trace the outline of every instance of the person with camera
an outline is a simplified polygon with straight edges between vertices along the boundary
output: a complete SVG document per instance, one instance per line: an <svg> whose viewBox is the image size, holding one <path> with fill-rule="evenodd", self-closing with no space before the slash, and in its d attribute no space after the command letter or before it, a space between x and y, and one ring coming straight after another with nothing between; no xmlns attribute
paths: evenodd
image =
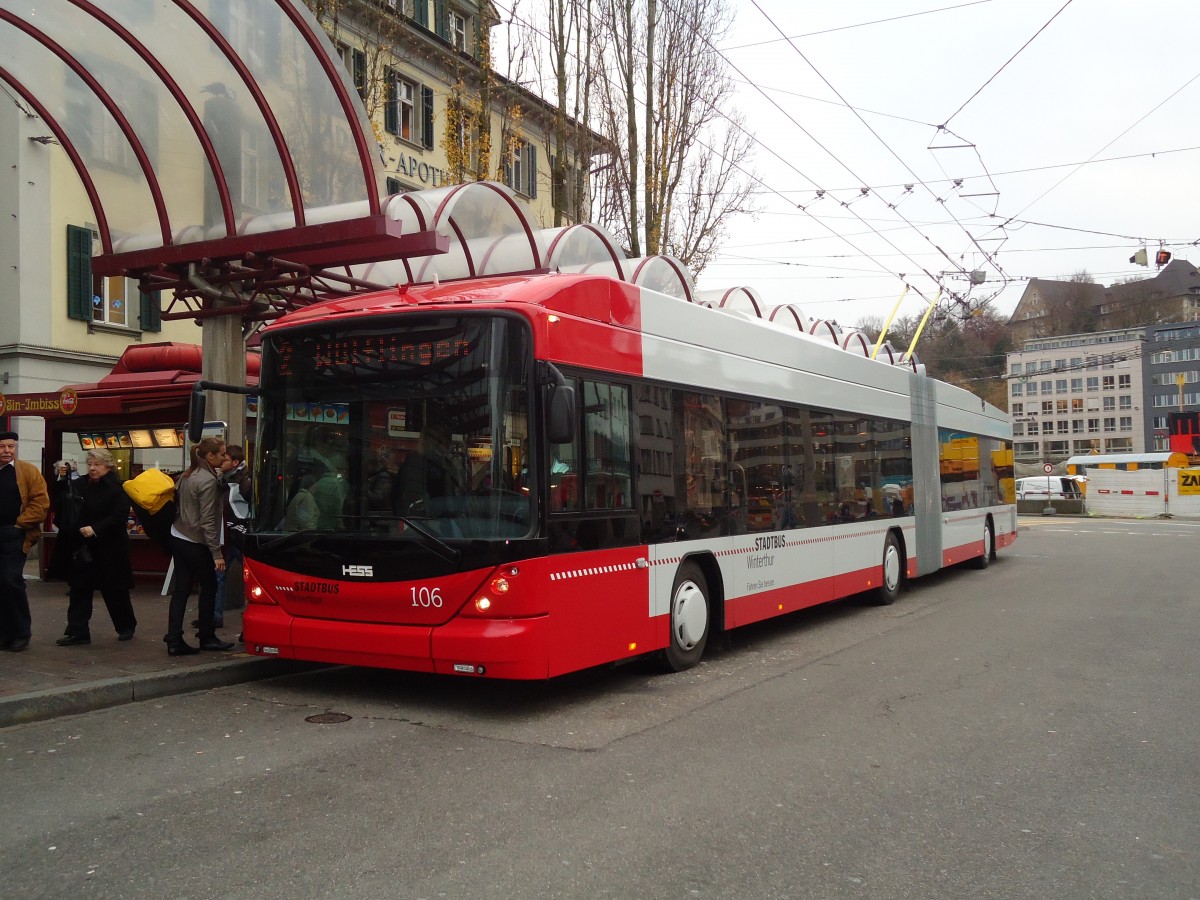
<svg viewBox="0 0 1200 900"><path fill-rule="evenodd" d="M59 530L55 555L65 560L69 590L67 626L63 637L56 642L60 647L91 644L90 626L95 592L99 589L120 642L134 637L137 622L130 595L133 577L127 526L131 505L115 468L115 461L108 449L89 450L86 461L87 477L65 484L58 514Z"/></svg>

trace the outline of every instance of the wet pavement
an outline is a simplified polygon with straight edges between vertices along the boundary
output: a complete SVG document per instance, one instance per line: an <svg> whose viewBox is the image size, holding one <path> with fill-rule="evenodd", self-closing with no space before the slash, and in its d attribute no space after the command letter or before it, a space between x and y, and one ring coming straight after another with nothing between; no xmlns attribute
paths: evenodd
<svg viewBox="0 0 1200 900"><path fill-rule="evenodd" d="M233 651L203 653L181 657L169 657L162 639L167 623L168 597L161 595L161 585L137 585L132 597L139 627L132 641L119 642L98 591L91 623L91 645L60 647L54 642L64 634L67 606L66 583L39 581L35 560L26 566L26 580L33 623L30 647L22 652L0 651L0 728L12 725L166 696L287 674L313 667L309 664L252 656L243 652L237 638L241 631L241 610L227 610L218 636L235 644ZM193 593L184 622L189 623L197 617L197 598ZM185 639L195 646L195 628L185 629Z"/></svg>

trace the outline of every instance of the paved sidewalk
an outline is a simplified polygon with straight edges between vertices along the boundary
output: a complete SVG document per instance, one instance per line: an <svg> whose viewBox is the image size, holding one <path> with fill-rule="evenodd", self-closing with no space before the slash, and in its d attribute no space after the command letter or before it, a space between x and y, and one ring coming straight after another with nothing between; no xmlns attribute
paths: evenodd
<svg viewBox="0 0 1200 900"><path fill-rule="evenodd" d="M251 656L243 652L235 637L241 632L241 611L226 611L220 636L235 643L235 651L208 652L182 657L169 658L162 637L166 629L168 598L160 595L158 586L138 585L132 596L139 627L132 641L119 642L98 591L91 623L91 645L57 647L66 623L67 600L65 583L37 581L35 561L25 567L33 624L30 648L22 652L0 652L0 728L160 697L277 676L313 667L309 664ZM196 598L193 594L184 622L196 619ZM187 642L195 644L195 628L184 631Z"/></svg>

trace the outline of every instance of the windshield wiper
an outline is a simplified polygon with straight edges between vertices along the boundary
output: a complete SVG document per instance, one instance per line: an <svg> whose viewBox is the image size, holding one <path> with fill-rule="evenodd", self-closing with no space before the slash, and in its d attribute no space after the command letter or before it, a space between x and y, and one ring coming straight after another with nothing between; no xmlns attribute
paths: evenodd
<svg viewBox="0 0 1200 900"><path fill-rule="evenodd" d="M302 543L310 541L323 534L323 532L311 529L289 533L260 545L260 549L264 550L269 549L282 550L295 544Z"/></svg>
<svg viewBox="0 0 1200 900"><path fill-rule="evenodd" d="M438 536L425 528L419 525L412 519L403 515L381 516L373 516L343 516L348 520L362 519L375 520L397 521L402 523L417 535L421 544L442 558L456 565L461 561L461 551L451 546Z"/></svg>

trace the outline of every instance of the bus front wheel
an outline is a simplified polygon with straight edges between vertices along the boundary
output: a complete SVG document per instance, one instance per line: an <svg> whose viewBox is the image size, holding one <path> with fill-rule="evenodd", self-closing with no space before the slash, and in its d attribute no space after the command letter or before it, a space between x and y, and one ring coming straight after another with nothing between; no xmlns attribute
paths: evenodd
<svg viewBox="0 0 1200 900"><path fill-rule="evenodd" d="M670 611L670 635L664 654L664 660L668 671L682 671L693 667L701 660L708 637L710 626L710 612L707 582L699 566L690 560L680 566L672 588Z"/></svg>

